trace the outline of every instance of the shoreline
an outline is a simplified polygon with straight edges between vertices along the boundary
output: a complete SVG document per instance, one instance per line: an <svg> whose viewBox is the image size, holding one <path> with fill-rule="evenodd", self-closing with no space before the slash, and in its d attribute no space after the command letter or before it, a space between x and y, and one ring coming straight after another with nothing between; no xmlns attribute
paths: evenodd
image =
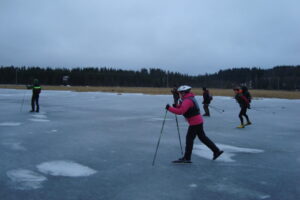
<svg viewBox="0 0 300 200"><path fill-rule="evenodd" d="M99 86L53 86L41 85L43 90L54 90L65 91L88 92L100 92L123 93L136 93L147 94L158 95L167 94L165 95L171 94L170 92L171 88L165 88L143 87L121 87ZM272 90L255 90L257 89L251 90L250 88L250 92L253 98L269 98L292 99L300 99L300 91L294 91ZM230 97L234 96L232 89L226 89L208 88L213 96L223 96ZM26 89L25 85L0 85L0 89ZM202 88L193 88L192 91L197 95L202 95Z"/></svg>

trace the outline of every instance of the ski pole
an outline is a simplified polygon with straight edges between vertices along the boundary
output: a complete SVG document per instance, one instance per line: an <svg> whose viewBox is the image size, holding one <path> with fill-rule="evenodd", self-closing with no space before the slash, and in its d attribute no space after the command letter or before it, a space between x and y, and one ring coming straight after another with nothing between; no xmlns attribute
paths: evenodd
<svg viewBox="0 0 300 200"><path fill-rule="evenodd" d="M23 95L22 104L21 102L20 112L22 112L23 107L25 99L26 90L25 90Z"/></svg>
<svg viewBox="0 0 300 200"><path fill-rule="evenodd" d="M177 115L175 115L175 116L177 127L178 134L180 146L182 155L183 155L183 152L181 140L179 127Z"/></svg>
<svg viewBox="0 0 300 200"><path fill-rule="evenodd" d="M251 109L259 112L263 112L275 114L277 113L274 111L263 110L259 108L253 107L249 108Z"/></svg>
<svg viewBox="0 0 300 200"><path fill-rule="evenodd" d="M208 105L216 111L220 113L225 112L225 110L220 108L218 108L214 106Z"/></svg>
<svg viewBox="0 0 300 200"><path fill-rule="evenodd" d="M165 122L168 110L166 110L164 118L162 125L162 127L160 133L160 134L156 148L156 149L153 160L152 165L153 167L155 163L155 161L157 154L158 149L162 135Z"/></svg>

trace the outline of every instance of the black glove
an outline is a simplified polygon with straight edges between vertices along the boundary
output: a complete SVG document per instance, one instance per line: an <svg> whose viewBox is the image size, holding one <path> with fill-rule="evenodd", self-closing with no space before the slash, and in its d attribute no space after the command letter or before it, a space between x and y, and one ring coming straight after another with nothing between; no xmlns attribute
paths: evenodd
<svg viewBox="0 0 300 200"><path fill-rule="evenodd" d="M169 109L170 105L168 103L165 108L167 111Z"/></svg>
<svg viewBox="0 0 300 200"><path fill-rule="evenodd" d="M176 108L176 104L171 105Z"/></svg>

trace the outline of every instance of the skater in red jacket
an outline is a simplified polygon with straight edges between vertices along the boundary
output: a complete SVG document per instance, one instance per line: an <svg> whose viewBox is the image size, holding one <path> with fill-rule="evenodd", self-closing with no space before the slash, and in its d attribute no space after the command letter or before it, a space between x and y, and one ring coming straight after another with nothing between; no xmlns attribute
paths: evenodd
<svg viewBox="0 0 300 200"><path fill-rule="evenodd" d="M237 87L233 89L235 93L235 98L237 102L240 106L241 109L239 115L240 120L241 124L241 125L236 128L243 128L247 125L251 125L252 124L249 119L248 115L245 113L247 113L247 109L250 108L250 101L243 93L243 89L242 91L241 89ZM247 122L248 123L244 124L243 115L246 118Z"/></svg>

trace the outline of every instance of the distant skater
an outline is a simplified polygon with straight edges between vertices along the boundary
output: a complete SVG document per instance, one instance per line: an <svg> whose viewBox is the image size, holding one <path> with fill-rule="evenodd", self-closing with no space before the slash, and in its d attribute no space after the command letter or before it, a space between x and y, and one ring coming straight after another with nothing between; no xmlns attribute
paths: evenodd
<svg viewBox="0 0 300 200"><path fill-rule="evenodd" d="M171 91L172 95L173 95L173 99L174 101L173 106L178 104L179 98L180 100L179 94L177 90L177 86L175 84L173 88Z"/></svg>
<svg viewBox="0 0 300 200"><path fill-rule="evenodd" d="M209 105L211 103L212 97L209 92L209 90L205 87L203 87L203 103L202 101L204 112L205 110L205 114L202 116L208 116L208 117L210 116Z"/></svg>
<svg viewBox="0 0 300 200"><path fill-rule="evenodd" d="M252 97L247 87L246 86L242 86L241 88L242 92L243 95L247 98L249 102L248 107L248 109L250 109L250 105Z"/></svg>
<svg viewBox="0 0 300 200"><path fill-rule="evenodd" d="M247 113L247 109L250 108L250 102L248 98L243 94L243 90L242 90L239 88L235 88L233 89L235 93L235 98L238 103L239 104L241 109L239 114L239 118L241 123L237 128L243 128L247 125L251 125L252 124L249 119L248 115L245 113ZM246 118L247 122L245 125L244 122L243 115Z"/></svg>
<svg viewBox="0 0 300 200"><path fill-rule="evenodd" d="M190 92L192 87L184 85L185 86L180 86L177 90L181 100L179 104L175 107L169 106L171 105L166 105L166 109L171 112L178 115L183 115L189 124L188 131L186 137L186 142L185 153L183 157L176 160L172 163L191 163L191 157L193 148L194 140L196 136L213 152L213 160L217 159L223 152L207 137L203 129L203 119L200 113L200 110L194 94Z"/></svg>
<svg viewBox="0 0 300 200"><path fill-rule="evenodd" d="M41 85L40 87L38 79L34 79L33 84L34 85L28 86L27 85L27 89L32 89L31 108L32 107L31 111L29 112L39 112L39 95L41 92ZM36 105L36 110L35 108Z"/></svg>

